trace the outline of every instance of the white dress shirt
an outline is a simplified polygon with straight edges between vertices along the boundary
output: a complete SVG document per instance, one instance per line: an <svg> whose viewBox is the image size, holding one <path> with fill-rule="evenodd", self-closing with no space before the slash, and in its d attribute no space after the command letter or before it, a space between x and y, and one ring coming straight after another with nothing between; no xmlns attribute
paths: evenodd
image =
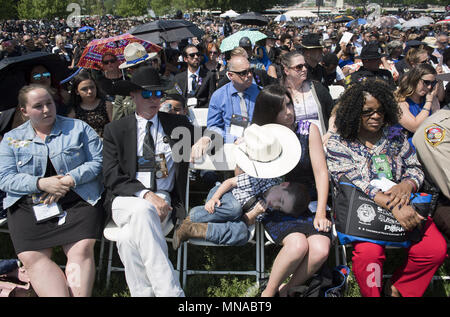
<svg viewBox="0 0 450 317"><path fill-rule="evenodd" d="M135 114L137 121L137 151L136 156L143 156L143 146L144 140L146 133L146 129L147 121L152 121L153 123L150 129L155 145L155 153L159 154L163 153L165 157L169 175L166 178L156 179L157 189L159 191L164 191L171 192L174 186L175 172L171 149L168 138L164 132L162 125L161 125L157 114L150 120L143 118L136 114ZM148 190L143 190L135 194L135 195L142 198Z"/></svg>
<svg viewBox="0 0 450 317"><path fill-rule="evenodd" d="M192 85L193 77L192 79L191 75L194 74L196 75L196 79L197 83L199 83L200 76L199 78L199 76L200 66L195 73L190 72L190 71L191 70L187 69L188 82L187 91L189 94L192 90ZM198 84L197 85L198 88Z"/></svg>

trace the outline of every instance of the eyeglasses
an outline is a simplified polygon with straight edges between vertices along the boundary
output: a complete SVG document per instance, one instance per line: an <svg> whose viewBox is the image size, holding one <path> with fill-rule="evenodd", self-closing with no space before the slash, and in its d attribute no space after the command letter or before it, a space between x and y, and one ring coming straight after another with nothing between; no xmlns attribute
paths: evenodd
<svg viewBox="0 0 450 317"><path fill-rule="evenodd" d="M431 88L434 88L437 83L437 80L432 81L428 80L421 79L425 85L425 86L429 87L427 86L431 86Z"/></svg>
<svg viewBox="0 0 450 317"><path fill-rule="evenodd" d="M116 59L109 59L111 60L106 60L102 61L102 64L105 65L112 64L116 62L118 60Z"/></svg>
<svg viewBox="0 0 450 317"><path fill-rule="evenodd" d="M200 57L202 55L198 52L194 53L187 54L189 57L194 58L196 56Z"/></svg>
<svg viewBox="0 0 450 317"><path fill-rule="evenodd" d="M39 81L45 78L47 79L51 77L51 73L50 72L47 72L43 73L38 73L32 76L34 80Z"/></svg>
<svg viewBox="0 0 450 317"><path fill-rule="evenodd" d="M249 67L248 69L241 71L231 71L230 69L230 72L234 73L241 77L249 76L247 75L252 72L251 71L251 70Z"/></svg>
<svg viewBox="0 0 450 317"><path fill-rule="evenodd" d="M424 64L429 62L429 59L428 58L424 60L419 62L419 64Z"/></svg>
<svg viewBox="0 0 450 317"><path fill-rule="evenodd" d="M162 98L164 95L163 91L159 90L154 90L152 91L148 90L144 90L141 92L141 96L145 99L148 99L152 97Z"/></svg>
<svg viewBox="0 0 450 317"><path fill-rule="evenodd" d="M371 110L373 109L370 109L366 110L362 110L361 112L361 116L367 117L371 117L372 115L376 113L380 115L380 116L384 116L385 112L385 110L383 109Z"/></svg>
<svg viewBox="0 0 450 317"><path fill-rule="evenodd" d="M298 65L290 67L292 69L296 69L294 70L300 71L304 68L308 67L307 66L306 64L298 64Z"/></svg>
<svg viewBox="0 0 450 317"><path fill-rule="evenodd" d="M209 54L218 55L219 54L218 51L210 51Z"/></svg>

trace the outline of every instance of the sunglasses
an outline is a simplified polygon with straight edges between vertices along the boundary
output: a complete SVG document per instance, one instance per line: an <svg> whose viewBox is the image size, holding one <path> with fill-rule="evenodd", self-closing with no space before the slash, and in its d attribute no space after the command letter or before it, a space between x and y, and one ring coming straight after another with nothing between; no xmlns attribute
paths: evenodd
<svg viewBox="0 0 450 317"><path fill-rule="evenodd" d="M152 97L162 98L164 95L163 91L159 90L149 91L151 90L143 90L141 93L141 94L144 99L148 99Z"/></svg>
<svg viewBox="0 0 450 317"><path fill-rule="evenodd" d="M425 86L429 87L427 86L431 86L431 88L434 88L437 83L437 80L433 80L435 81L421 79L425 85Z"/></svg>
<svg viewBox="0 0 450 317"><path fill-rule="evenodd" d="M237 74L239 76L243 77L248 76L249 73L251 73L251 69L249 67L248 69L241 71L231 71L230 69L230 72Z"/></svg>
<svg viewBox="0 0 450 317"><path fill-rule="evenodd" d="M219 54L218 51L210 51L209 53L214 55L218 55Z"/></svg>
<svg viewBox="0 0 450 317"><path fill-rule="evenodd" d="M380 115L380 116L384 116L385 112L384 109L380 109L376 110L369 109L367 110L363 110L361 111L361 115L365 117L369 117L376 113Z"/></svg>
<svg viewBox="0 0 450 317"><path fill-rule="evenodd" d="M105 65L112 64L116 62L118 60L114 59L109 59L111 60L106 60L102 61L102 64Z"/></svg>
<svg viewBox="0 0 450 317"><path fill-rule="evenodd" d="M46 72L44 73L38 73L32 76L34 80L40 81L41 80L45 78L47 79L51 77L51 73L50 72Z"/></svg>
<svg viewBox="0 0 450 317"><path fill-rule="evenodd" d="M194 58L196 56L200 57L202 55L198 52L194 53L187 54L189 57Z"/></svg>
<svg viewBox="0 0 450 317"><path fill-rule="evenodd" d="M307 66L306 64L298 64L298 65L290 67L292 69L296 69L294 70L300 71L304 68L308 67Z"/></svg>

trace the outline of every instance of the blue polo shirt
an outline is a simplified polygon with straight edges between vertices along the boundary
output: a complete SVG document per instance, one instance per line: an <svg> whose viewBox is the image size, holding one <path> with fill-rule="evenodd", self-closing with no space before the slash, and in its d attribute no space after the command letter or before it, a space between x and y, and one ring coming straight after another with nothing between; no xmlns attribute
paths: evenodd
<svg viewBox="0 0 450 317"><path fill-rule="evenodd" d="M241 115L240 104L240 98L237 91L232 82L229 82L214 92L210 99L207 122L207 128L210 130L215 131L223 136L225 143L231 143L236 140L236 136L229 134L231 122L231 118L233 114ZM261 89L255 84L253 82L252 85L244 91L244 97L246 102L249 122L251 122L253 114L255 101Z"/></svg>

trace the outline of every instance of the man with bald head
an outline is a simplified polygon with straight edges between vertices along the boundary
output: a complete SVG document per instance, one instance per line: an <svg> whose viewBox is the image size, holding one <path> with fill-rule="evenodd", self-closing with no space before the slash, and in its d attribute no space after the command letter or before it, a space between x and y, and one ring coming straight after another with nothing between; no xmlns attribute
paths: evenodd
<svg viewBox="0 0 450 317"><path fill-rule="evenodd" d="M237 138L242 136L243 131L247 126L251 122L256 98L260 90L258 86L253 82L253 78L249 62L244 56L234 56L229 60L226 75L231 81L213 92L209 105L207 124L207 129L220 133L223 137L226 143L234 142Z"/></svg>

